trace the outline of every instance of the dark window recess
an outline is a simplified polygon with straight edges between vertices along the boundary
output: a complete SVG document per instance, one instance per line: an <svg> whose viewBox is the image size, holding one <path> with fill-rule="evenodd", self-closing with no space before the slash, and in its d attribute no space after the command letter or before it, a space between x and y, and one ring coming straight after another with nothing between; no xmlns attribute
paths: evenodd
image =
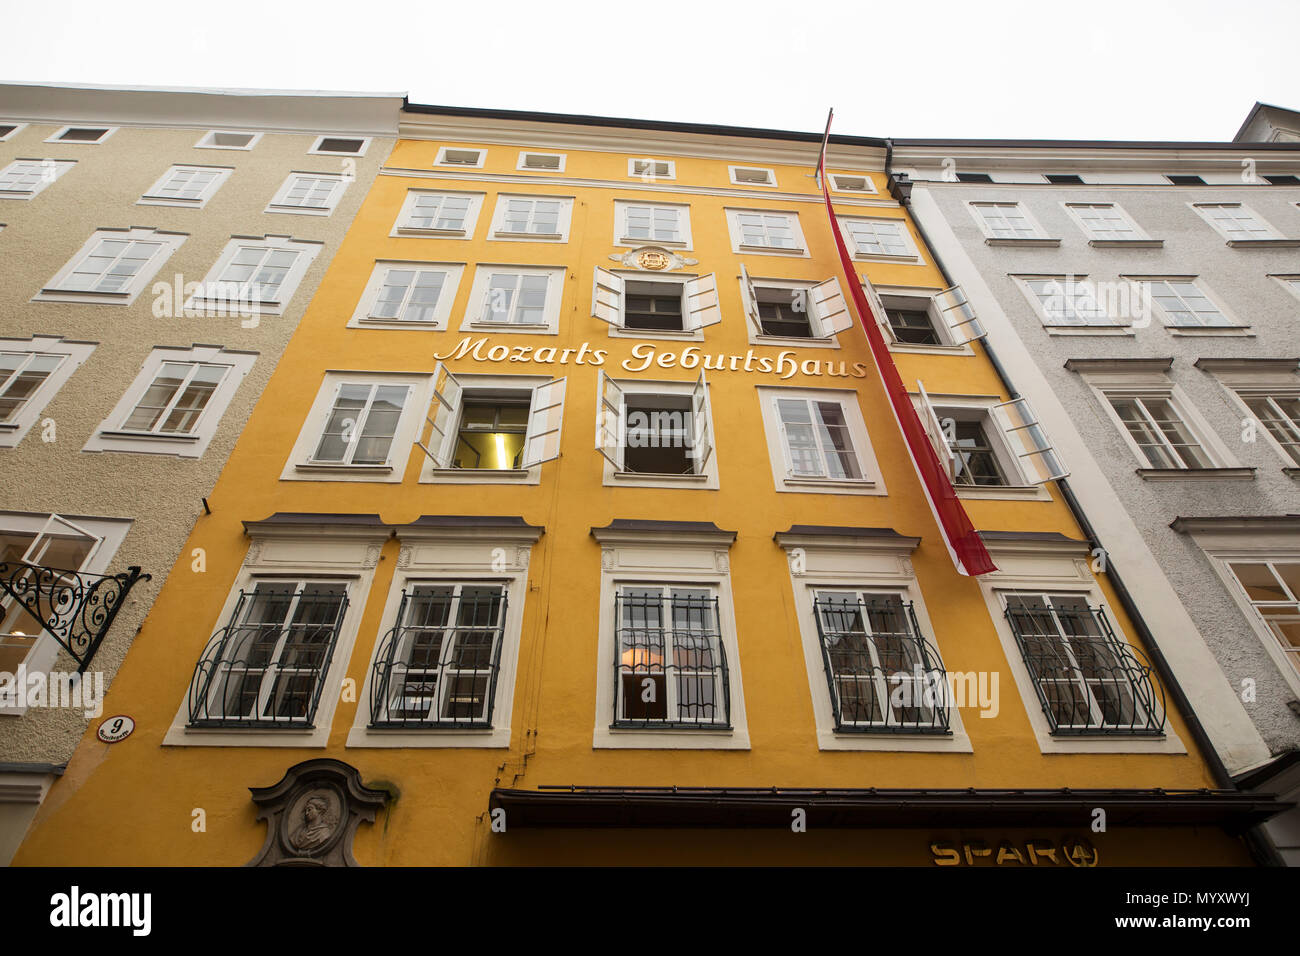
<svg viewBox="0 0 1300 956"><path fill-rule="evenodd" d="M983 173L956 173L957 181L967 183L992 183L993 179L989 174Z"/></svg>
<svg viewBox="0 0 1300 956"><path fill-rule="evenodd" d="M17 127L11 124L0 124L0 138L6 137L14 131Z"/></svg>
<svg viewBox="0 0 1300 956"><path fill-rule="evenodd" d="M360 139L342 138L323 138L318 147L318 151L338 153L360 153L364 141Z"/></svg>
<svg viewBox="0 0 1300 956"><path fill-rule="evenodd" d="M692 439L693 405L691 397L644 394L628 396L626 400L625 442L623 463L624 471L636 473L681 475L695 473L695 462L690 445Z"/></svg>
<svg viewBox="0 0 1300 956"><path fill-rule="evenodd" d="M1044 174L1049 183L1058 184L1085 184L1080 176L1075 174Z"/></svg>
<svg viewBox="0 0 1300 956"><path fill-rule="evenodd" d="M1204 180L1198 175L1184 175L1166 174L1166 177L1172 185L1205 185Z"/></svg>
<svg viewBox="0 0 1300 956"><path fill-rule="evenodd" d="M626 282L624 327L630 329L664 331L682 331L682 285L674 282L634 281Z"/></svg>
<svg viewBox="0 0 1300 956"><path fill-rule="evenodd" d="M918 309L898 309L886 308L886 314L891 328L898 342L908 344L936 345L941 344L927 311Z"/></svg>
<svg viewBox="0 0 1300 956"><path fill-rule="evenodd" d="M806 290L798 289L759 288L755 289L760 320L764 334L789 337L809 338L814 337L807 307L809 298Z"/></svg>
<svg viewBox="0 0 1300 956"><path fill-rule="evenodd" d="M456 468L496 470L517 469L524 449L530 405L528 398L510 399L494 399L487 401L466 401L462 417L452 466Z"/></svg>
<svg viewBox="0 0 1300 956"><path fill-rule="evenodd" d="M1266 175L1263 177L1269 184L1276 185L1300 185L1300 176L1292 175ZM4 130L0 127L0 135L4 135Z"/></svg>
<svg viewBox="0 0 1300 956"><path fill-rule="evenodd" d="M63 141L95 142L101 139L109 131L105 128L70 128L62 133L58 138Z"/></svg>
<svg viewBox="0 0 1300 956"><path fill-rule="evenodd" d="M976 486L1005 486L1007 483L985 431L981 423L972 421L957 421L955 426L952 450L956 457L955 470L955 483L959 485Z"/></svg>

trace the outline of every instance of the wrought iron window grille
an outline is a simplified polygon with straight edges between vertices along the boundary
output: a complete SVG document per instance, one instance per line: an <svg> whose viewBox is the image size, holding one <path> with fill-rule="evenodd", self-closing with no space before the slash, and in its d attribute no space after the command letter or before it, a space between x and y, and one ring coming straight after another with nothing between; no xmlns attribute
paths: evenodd
<svg viewBox="0 0 1300 956"><path fill-rule="evenodd" d="M1141 652L1116 636L1102 608L1083 604L1072 607L1045 601L1041 608L1011 599L1004 613L1020 650L1053 735L1163 736L1166 717L1165 692Z"/></svg>
<svg viewBox="0 0 1300 956"><path fill-rule="evenodd" d="M836 733L950 734L951 701L946 671L936 648L922 636L912 603L895 596L877 595L866 598L857 594L820 594L813 604Z"/></svg>
<svg viewBox="0 0 1300 956"><path fill-rule="evenodd" d="M719 630L718 598L701 588L647 586L626 589L617 593L615 607L615 674L614 729L730 730L730 693L728 665Z"/></svg>
<svg viewBox="0 0 1300 956"><path fill-rule="evenodd" d="M369 726L378 729L426 729L451 730L491 729L507 611L507 595L501 586L468 586L419 588L403 591L395 625L382 639L371 673L371 718Z"/></svg>
<svg viewBox="0 0 1300 956"><path fill-rule="evenodd" d="M125 572L102 575L42 566L20 561L0 562L0 588L26 610L77 663L79 673L85 672L131 590L138 581L152 579L137 566L130 566Z"/></svg>
<svg viewBox="0 0 1300 956"><path fill-rule="evenodd" d="M241 591L229 623L214 634L197 663L188 699L189 726L199 728L271 729L312 729L324 682L349 604L345 585L330 582L287 589ZM267 615L268 604L284 608L277 621ZM256 615L268 616L268 620L255 620Z"/></svg>

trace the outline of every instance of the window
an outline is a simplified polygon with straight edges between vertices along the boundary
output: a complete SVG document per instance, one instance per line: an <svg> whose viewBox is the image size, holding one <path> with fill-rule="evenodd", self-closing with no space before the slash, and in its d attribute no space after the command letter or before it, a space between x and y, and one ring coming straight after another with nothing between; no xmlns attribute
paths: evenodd
<svg viewBox="0 0 1300 956"><path fill-rule="evenodd" d="M1066 203L1065 207L1089 238L1092 244L1097 245L1125 242L1144 241L1148 238L1115 203Z"/></svg>
<svg viewBox="0 0 1300 956"><path fill-rule="evenodd" d="M537 467L559 456L566 385L566 380L531 376L454 375L439 362L435 370L433 400L427 419L427 444L418 444L430 461L421 481L457 480L461 482L504 481L535 483L540 480Z"/></svg>
<svg viewBox="0 0 1300 956"><path fill-rule="evenodd" d="M767 168L761 168L738 166L728 166L731 183L738 185L762 185L775 187L777 184L774 170Z"/></svg>
<svg viewBox="0 0 1300 956"><path fill-rule="evenodd" d="M749 323L751 341L775 337L804 340L817 339L826 340L853 327L856 321L849 309L838 279L833 278L814 284L784 280L752 279L743 263L741 269L742 298Z"/></svg>
<svg viewBox="0 0 1300 956"><path fill-rule="evenodd" d="M1049 184L1067 184L1071 185L1080 184L1084 184L1082 177L1076 174L1045 174L1045 178Z"/></svg>
<svg viewBox="0 0 1300 956"><path fill-rule="evenodd" d="M919 261L919 255L902 220L892 219L851 219L845 218L840 220L852 242L853 251L856 258Z"/></svg>
<svg viewBox="0 0 1300 956"><path fill-rule="evenodd" d="M1214 467L1214 463L1194 433L1183 420L1170 395L1148 394L1127 394L1107 391L1106 397L1141 455L1151 468L1197 469Z"/></svg>
<svg viewBox="0 0 1300 956"><path fill-rule="evenodd" d="M433 192L422 190L408 190L406 199L399 214L393 235L434 235L445 238L470 238L474 232L483 199L483 193L461 193Z"/></svg>
<svg viewBox="0 0 1300 956"><path fill-rule="evenodd" d="M969 205L989 240L1005 241L1028 240L1041 240L1048 241L1046 236L1018 202L974 202Z"/></svg>
<svg viewBox="0 0 1300 956"><path fill-rule="evenodd" d="M1276 639L1284 656L1296 670L1300 672L1300 561L1294 560L1228 560L1227 565L1263 624Z"/></svg>
<svg viewBox="0 0 1300 956"><path fill-rule="evenodd" d="M861 279L865 296L885 340L892 347L929 346L960 347L987 334L961 288L957 286L935 293L914 292L904 287L881 294L864 274Z"/></svg>
<svg viewBox="0 0 1300 956"><path fill-rule="evenodd" d="M16 447L36 423L45 407L63 385L94 350L96 343L66 342L60 337L34 336L30 339L0 339L0 448Z"/></svg>
<svg viewBox="0 0 1300 956"><path fill-rule="evenodd" d="M642 272L623 275L596 266L593 285L592 315L608 323L615 330L642 332L689 333L699 336L702 329L721 322L715 274L696 277L659 275Z"/></svg>
<svg viewBox="0 0 1300 956"><path fill-rule="evenodd" d="M480 168L485 164L486 150L445 147L439 149L434 165L439 166L456 166L472 168Z"/></svg>
<svg viewBox="0 0 1300 956"><path fill-rule="evenodd" d="M452 305L464 268L463 264L387 261L377 262L349 326L354 327L411 328L446 328Z"/></svg>
<svg viewBox="0 0 1300 956"><path fill-rule="evenodd" d="M500 194L498 198L491 233L493 239L568 241L573 202L572 198L557 198Z"/></svg>
<svg viewBox="0 0 1300 956"><path fill-rule="evenodd" d="M959 173L956 173L956 181L966 183L992 183L993 179L989 174L983 173Z"/></svg>
<svg viewBox="0 0 1300 956"><path fill-rule="evenodd" d="M334 210L349 182L349 178L339 174L292 173L268 205L265 211L271 213L305 214L327 216Z"/></svg>
<svg viewBox="0 0 1300 956"><path fill-rule="evenodd" d="M478 266L461 330L494 329L504 332L521 332L555 334L558 330L559 308L565 270L559 267L499 266Z"/></svg>
<svg viewBox="0 0 1300 956"><path fill-rule="evenodd" d="M127 305L134 301L166 260L185 239L185 235L144 228L98 230L64 268L34 297L34 301L80 302Z"/></svg>
<svg viewBox="0 0 1300 956"><path fill-rule="evenodd" d="M1025 278L1021 281L1045 326L1119 326L1129 324L1115 320L1098 301L1094 284L1079 276L1060 276L1054 277Z"/></svg>
<svg viewBox="0 0 1300 956"><path fill-rule="evenodd" d="M1237 395L1283 452L1296 466L1300 466L1300 389L1292 393L1275 392L1271 394L1238 388Z"/></svg>
<svg viewBox="0 0 1300 956"><path fill-rule="evenodd" d="M880 477L856 395L846 390L759 386L759 395L775 485L777 491L859 494L884 494Z"/></svg>
<svg viewBox="0 0 1300 956"><path fill-rule="evenodd" d="M886 308L887 319L896 341L903 344L932 345L942 344L927 309L907 308Z"/></svg>
<svg viewBox="0 0 1300 956"><path fill-rule="evenodd" d="M251 150L261 138L262 133L240 131L214 130L207 133L195 144L195 148L212 149Z"/></svg>
<svg viewBox="0 0 1300 956"><path fill-rule="evenodd" d="M839 402L779 398L776 402L791 476L850 480L860 480L862 476L843 409Z"/></svg>
<svg viewBox="0 0 1300 956"><path fill-rule="evenodd" d="M712 426L707 384L703 372L695 382L648 382L644 380L615 380L601 370L598 377L597 449L606 459L605 483L650 487L674 487L683 484L717 488L717 473L713 456Z"/></svg>
<svg viewBox="0 0 1300 956"><path fill-rule="evenodd" d="M1041 593L1005 592L1005 614L1053 734L1161 734L1163 730L1163 695L1151 680L1152 669L1128 644L1117 637L1100 607L1090 607L1086 595L1071 593Z"/></svg>
<svg viewBox="0 0 1300 956"><path fill-rule="evenodd" d="M517 169L523 171L540 171L563 172L566 164L566 155L562 154L521 151L518 158Z"/></svg>
<svg viewBox="0 0 1300 956"><path fill-rule="evenodd" d="M189 458L199 458L215 435L221 419L242 380L252 368L257 354L211 346L196 346L190 349L155 348L132 385L84 446L83 452L113 451L178 455Z"/></svg>
<svg viewBox="0 0 1300 956"><path fill-rule="evenodd" d="M268 236L263 239L247 238L232 239L205 278L201 291L188 301L185 309L197 311L217 307L233 312L252 314L282 314L306 272L321 250L321 243L284 236Z"/></svg>
<svg viewBox="0 0 1300 956"><path fill-rule="evenodd" d="M179 165L174 165L141 197L137 204L162 205L203 208L233 171L229 168Z"/></svg>
<svg viewBox="0 0 1300 956"><path fill-rule="evenodd" d="M808 256L796 213L728 209L726 212L734 251L751 253Z"/></svg>
<svg viewBox="0 0 1300 956"><path fill-rule="evenodd" d="M355 138L328 136L319 136L309 151L310 154L333 155L360 156L365 154L371 142L371 137Z"/></svg>
<svg viewBox="0 0 1300 956"><path fill-rule="evenodd" d="M4 142L12 139L15 134L25 128L26 123L13 123L7 122L5 123L0 123L0 142Z"/></svg>
<svg viewBox="0 0 1300 956"><path fill-rule="evenodd" d="M639 245L649 243L668 245L687 249L691 248L691 234L688 205L634 203L615 200L616 221L614 241L616 245Z"/></svg>
<svg viewBox="0 0 1300 956"><path fill-rule="evenodd" d="M387 465L403 409L410 393L409 386L394 384L379 384L347 383L338 386L329 416L311 459L313 463L344 465Z"/></svg>
<svg viewBox="0 0 1300 956"><path fill-rule="evenodd" d="M1205 185L1205 182L1201 176L1188 174L1165 174L1166 178L1171 184L1178 185Z"/></svg>
<svg viewBox="0 0 1300 956"><path fill-rule="evenodd" d="M37 160L16 160L0 170L0 198L9 199L32 199L75 165L73 161Z"/></svg>
<svg viewBox="0 0 1300 956"><path fill-rule="evenodd" d="M1281 240L1281 234L1247 207L1240 203L1194 203L1193 208L1231 244Z"/></svg>
<svg viewBox="0 0 1300 956"><path fill-rule="evenodd" d="M876 190L870 177L865 174L838 174L832 173L829 178L832 191L874 193Z"/></svg>
<svg viewBox="0 0 1300 956"><path fill-rule="evenodd" d="M1300 176L1292 175L1265 175L1264 178L1266 182L1272 185L1300 185Z"/></svg>
<svg viewBox="0 0 1300 956"><path fill-rule="evenodd" d="M628 160L628 176L638 178L648 182L652 182L659 179L675 179L675 162L671 161L648 158L633 158Z"/></svg>
<svg viewBox="0 0 1300 956"><path fill-rule="evenodd" d="M61 129L44 142L66 144L72 143L87 144L98 144L104 141L116 131L117 127L86 127L68 126Z"/></svg>
<svg viewBox="0 0 1300 956"><path fill-rule="evenodd" d="M1237 325L1199 287L1194 279L1148 279L1136 280L1159 308L1167 326L1178 328L1230 327Z"/></svg>
<svg viewBox="0 0 1300 956"><path fill-rule="evenodd" d="M1276 279L1288 290L1299 299L1300 297L1300 276L1275 275L1271 277Z"/></svg>

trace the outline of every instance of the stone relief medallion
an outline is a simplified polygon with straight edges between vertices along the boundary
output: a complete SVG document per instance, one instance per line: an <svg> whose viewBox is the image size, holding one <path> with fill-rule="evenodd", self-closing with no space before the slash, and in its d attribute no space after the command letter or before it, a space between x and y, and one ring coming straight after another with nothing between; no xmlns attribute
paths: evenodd
<svg viewBox="0 0 1300 956"><path fill-rule="evenodd" d="M261 851L247 866L359 866L352 853L352 843L360 822L374 823L378 809L387 804L389 793L364 786L357 770L344 762L328 758L320 758L300 763L289 769L278 783L270 787L250 787L253 801L258 807L258 819L267 822L266 841Z"/></svg>
<svg viewBox="0 0 1300 956"><path fill-rule="evenodd" d="M699 260L682 256L671 250L656 246L642 246L622 254L611 254L609 258L627 267L648 271L662 271L676 269L697 264Z"/></svg>
<svg viewBox="0 0 1300 956"><path fill-rule="evenodd" d="M302 791L294 801L289 804L289 810L281 818L280 836L286 852L292 855L316 856L324 852L340 836L344 802L341 795L332 787L319 787Z"/></svg>

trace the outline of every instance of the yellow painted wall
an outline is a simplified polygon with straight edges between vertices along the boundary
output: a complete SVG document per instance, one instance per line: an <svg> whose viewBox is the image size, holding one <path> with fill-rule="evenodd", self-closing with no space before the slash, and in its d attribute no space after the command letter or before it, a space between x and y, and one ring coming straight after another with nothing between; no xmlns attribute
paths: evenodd
<svg viewBox="0 0 1300 956"><path fill-rule="evenodd" d="M568 375L563 452L535 486L417 484L422 454L412 452L401 484L279 480L326 369L433 372L434 356L457 343L476 262L568 265L558 336L494 335L493 344L607 348L605 368L613 374L638 340L613 337L589 314L593 267L611 265L615 198L646 199L637 189L505 184L381 175L375 183L211 496L212 515L201 518L107 698L105 714L130 713L138 728L126 742L107 746L88 733L17 856L18 864L243 864L257 853L265 837L246 788L272 785L298 761L330 755L359 767L364 781L389 780L402 791L395 805L357 835L355 854L364 865L573 862L930 862L928 833L809 835L802 843L783 833L519 833L493 838L484 821L491 788L559 784L722 786L1194 788L1214 785L1199 755L1042 755L977 583L954 572L877 380L795 376L781 384L857 388L888 497L782 494L774 489L755 386L779 384L775 376L726 371L709 373L721 490L612 488L601 485L602 459L593 447L597 370L585 366L451 362L453 371ZM547 529L532 554L524 614L510 750L345 748L357 703L337 706L327 749L178 747L161 744L248 549L241 523L279 512L375 513L395 524L427 514L514 514ZM771 536L793 524L879 526L924 539L913 560L940 650L949 671L1001 671L1001 712L992 720L963 714L973 754L820 752L786 558ZM588 530L617 518L711 521L737 533L730 564L751 749L747 751L592 750L597 640L600 551ZM751 199L656 193L660 200L691 203L694 272L717 272L724 322L708 329L701 351L744 355L750 348L723 207L797 208L812 257L747 256L754 275L820 280L838 272L831 235L820 203L772 200L757 186ZM467 262L447 332L345 328L378 258ZM408 187L486 190L487 194L472 241L388 237ZM497 190L577 197L568 244L486 241ZM1102 834L1103 863L1243 863L1241 845L1216 831L1177 834ZM979 349L974 356L896 355L905 383L921 378L948 393L1005 394ZM1080 532L1054 489L1052 501L970 501L966 508L978 529ZM398 542L387 542L349 660L335 660L361 688L377 639L392 623L380 620L397 558ZM565 176L626 182L628 154L569 151ZM927 253L925 265L864 264L877 285L944 286ZM726 162L677 156L677 183L729 187ZM872 363L863 333L841 335L842 350L808 349L799 358ZM403 140L387 166L431 171L438 143ZM807 167L777 166L779 190L817 195ZM518 147L488 146L487 172L514 173ZM1137 642L1105 578L1100 583L1121 630ZM902 208L845 207L843 213L904 216ZM698 372L656 369L646 377L693 380ZM191 572L189 553L206 549L206 572ZM1188 728L1171 712L1170 728L1192 749ZM191 832L192 811L206 811L206 833ZM661 351L697 343L656 342ZM874 174L880 196L888 197L883 175Z"/></svg>

